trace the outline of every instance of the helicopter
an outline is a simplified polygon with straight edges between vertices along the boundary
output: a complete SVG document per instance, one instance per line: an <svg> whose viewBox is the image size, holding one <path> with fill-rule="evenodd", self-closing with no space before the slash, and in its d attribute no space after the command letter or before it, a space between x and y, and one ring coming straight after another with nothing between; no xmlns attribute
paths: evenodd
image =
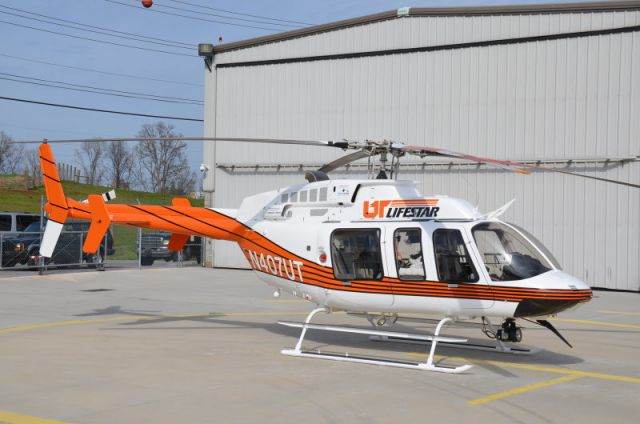
<svg viewBox="0 0 640 424"><path fill-rule="evenodd" d="M66 218L91 221L83 251L94 254L111 223L171 232L168 250L180 251L191 235L237 242L256 277L275 288L274 297L286 292L316 305L303 322L278 321L282 325L302 329L295 348L280 351L288 356L307 357L451 373L465 373L472 365L450 366L433 362L437 344L515 354L532 354L538 350L516 346L524 335L516 320L525 320L549 329L571 348L570 344L546 318L588 302L593 297L589 285L563 271L551 253L524 229L499 219L513 201L494 211L484 214L466 200L441 195L423 196L413 181L397 180L400 159L406 155L446 157L472 161L522 174L535 171L556 172L640 188L640 185L529 164L480 157L432 147L407 145L391 141L337 141L207 137L180 137L171 140L191 140L291 144L335 148L354 151L304 175L306 182L246 197L237 209L193 207L186 198L173 198L171 206L111 204L100 194L89 195L85 203L64 196L50 144L85 140L42 140L39 150L47 201L45 209L49 216L40 249L41 257L51 257ZM302 349L308 329L366 335L380 341L424 343L431 346L426 361L417 363ZM496 344L471 344L467 339L439 335L445 324L462 322L477 327ZM342 311L368 319L373 328L312 324L315 314ZM351 162L367 158L369 179L330 179L328 173ZM432 334L416 334L386 330L400 319L421 320L436 324ZM142 141L146 138L106 138L99 141ZM442 319L411 318L411 314L438 315ZM377 166L371 158L381 156Z"/></svg>

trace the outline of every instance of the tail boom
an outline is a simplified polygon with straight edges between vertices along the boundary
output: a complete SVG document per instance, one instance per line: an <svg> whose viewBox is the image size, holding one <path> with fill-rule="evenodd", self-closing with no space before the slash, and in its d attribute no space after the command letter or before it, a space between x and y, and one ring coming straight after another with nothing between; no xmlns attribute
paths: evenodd
<svg viewBox="0 0 640 424"><path fill-rule="evenodd" d="M44 234L40 252L42 256L51 257L65 221L69 218L90 221L90 226L83 248L84 253L95 253L99 247L110 224L117 224L166 231L173 233L170 247L173 250L181 248L187 240L187 236L193 235L239 242L245 235L247 228L230 216L207 208L192 207L187 198L174 198L171 206L106 204L102 195L90 195L87 202L80 202L66 197L60 180L50 145L45 142L40 145L40 159L46 195L48 201L45 207L49 220Z"/></svg>

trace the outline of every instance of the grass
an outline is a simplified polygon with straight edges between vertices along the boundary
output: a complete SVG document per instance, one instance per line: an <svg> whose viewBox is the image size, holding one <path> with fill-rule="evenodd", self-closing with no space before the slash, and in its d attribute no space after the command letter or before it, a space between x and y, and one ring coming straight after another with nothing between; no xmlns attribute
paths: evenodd
<svg viewBox="0 0 640 424"><path fill-rule="evenodd" d="M16 211L36 213L40 213L41 199L44 194L43 186L28 190L22 190L0 189L0 211ZM137 259L136 247L137 228L113 225L112 230L116 253L109 259ZM117 197L109 203L136 204L170 205L174 195L152 193L123 189L116 190ZM78 200L85 200L89 194L97 194L111 190L111 188L72 182L62 182L66 196ZM202 207L204 203L202 199L190 199L191 205Z"/></svg>

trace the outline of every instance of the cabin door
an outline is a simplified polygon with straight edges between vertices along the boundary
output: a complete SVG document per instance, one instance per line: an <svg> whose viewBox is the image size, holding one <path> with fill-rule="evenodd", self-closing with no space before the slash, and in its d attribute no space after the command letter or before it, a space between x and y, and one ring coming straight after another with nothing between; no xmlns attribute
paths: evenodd
<svg viewBox="0 0 640 424"><path fill-rule="evenodd" d="M387 277L389 273L385 252L387 248L384 236L384 228L361 228L338 228L333 230L330 235L331 263L333 270L334 276L339 286L327 290L327 298L330 305L356 311L373 311L393 304L393 297L391 283Z"/></svg>

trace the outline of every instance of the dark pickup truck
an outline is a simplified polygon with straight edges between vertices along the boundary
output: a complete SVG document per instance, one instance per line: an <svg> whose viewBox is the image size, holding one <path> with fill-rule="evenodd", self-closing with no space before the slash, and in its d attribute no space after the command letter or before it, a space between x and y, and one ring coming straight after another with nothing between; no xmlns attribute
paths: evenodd
<svg viewBox="0 0 640 424"><path fill-rule="evenodd" d="M52 257L45 260L46 264L66 265L86 263L90 266L100 266L105 255L105 244L104 239L97 254L87 254L82 251L82 245L86 237L90 223L86 221L66 221ZM12 267L19 264L30 266L38 265L41 234L40 221L29 224L22 232L3 237L2 242L2 267ZM115 253L113 237L109 229L106 236L106 254L111 256Z"/></svg>
<svg viewBox="0 0 640 424"><path fill-rule="evenodd" d="M178 252L173 252L168 250L168 246L171 234L167 232L150 232L148 233L142 233L141 242L141 265L146 266L152 265L156 259L161 259L167 261L174 261L178 260ZM182 251L183 256L183 260L195 260L199 265L201 262L201 237L191 236L188 240Z"/></svg>

